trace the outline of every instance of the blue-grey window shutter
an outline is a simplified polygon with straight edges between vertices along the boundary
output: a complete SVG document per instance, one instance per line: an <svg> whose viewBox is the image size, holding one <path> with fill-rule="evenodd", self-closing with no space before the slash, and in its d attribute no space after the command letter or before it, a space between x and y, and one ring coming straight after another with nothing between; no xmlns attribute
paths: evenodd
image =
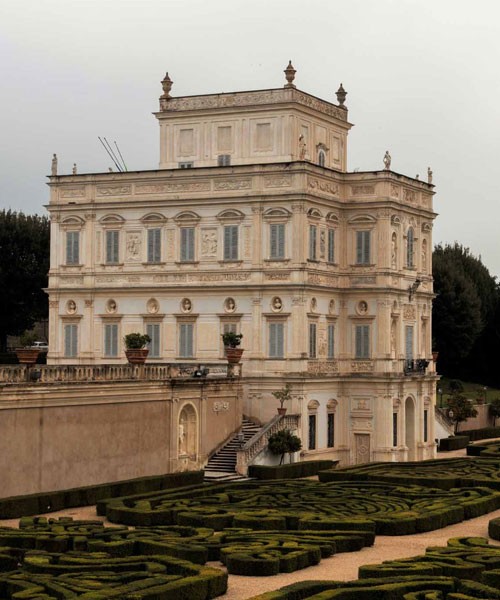
<svg viewBox="0 0 500 600"><path fill-rule="evenodd" d="M310 225L309 230L309 259L312 260L316 260L316 247L317 229L315 225Z"/></svg>
<svg viewBox="0 0 500 600"><path fill-rule="evenodd" d="M327 341L328 349L328 358L334 358L334 325L329 323L328 328L328 337Z"/></svg>
<svg viewBox="0 0 500 600"><path fill-rule="evenodd" d="M334 244L335 236L335 230L333 229L329 229L328 232L328 262L332 262L331 263L335 262Z"/></svg>
<svg viewBox="0 0 500 600"><path fill-rule="evenodd" d="M405 326L405 351L407 360L413 360L413 348L414 330L413 326Z"/></svg>
<svg viewBox="0 0 500 600"><path fill-rule="evenodd" d="M64 326L64 331L65 357L75 357L77 354L77 346L78 342L77 337L77 324L69 324Z"/></svg>
<svg viewBox="0 0 500 600"><path fill-rule="evenodd" d="M238 225L229 225L224 227L224 260L238 260Z"/></svg>
<svg viewBox="0 0 500 600"><path fill-rule="evenodd" d="M181 228L181 261L194 261L194 228L186 227Z"/></svg>
<svg viewBox="0 0 500 600"><path fill-rule="evenodd" d="M66 264L79 264L79 232L75 231L71 231L67 232L66 239Z"/></svg>
<svg viewBox="0 0 500 600"><path fill-rule="evenodd" d="M316 358L316 324L314 323L310 323L309 326L309 357L312 358Z"/></svg>
<svg viewBox="0 0 500 600"><path fill-rule="evenodd" d="M148 345L150 357L154 358L160 356L160 324L156 323L147 323L146 333L152 339Z"/></svg>

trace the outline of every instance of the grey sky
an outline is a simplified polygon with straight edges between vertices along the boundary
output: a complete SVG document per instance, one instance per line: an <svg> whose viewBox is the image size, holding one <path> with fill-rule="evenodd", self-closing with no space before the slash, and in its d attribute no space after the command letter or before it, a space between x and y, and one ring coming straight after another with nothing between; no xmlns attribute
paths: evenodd
<svg viewBox="0 0 500 600"><path fill-rule="evenodd" d="M172 96L283 86L283 70L290 58L297 70L296 87L325 99L336 101L334 93L341 81L348 93L349 120L355 124L349 136L349 169L372 170L383 169L382 157L387 148L392 153L392 170L426 180L427 166L432 166L436 186L435 209L439 214L434 230L434 243L459 241L480 255L492 274L500 276L500 253L497 249L500 203L498 189L500 122L500 79L497 73L500 62L500 2L494 0L182 0L3 0L0 4L1 143L0 152L0 206L42 215L49 196L45 177L49 172L52 153L59 154L59 173L69 173L75 161L80 173L106 171L111 162L97 140L99 134L119 143L129 170L154 169L158 164L158 131L154 116L161 91L160 82L167 70L174 81Z"/></svg>

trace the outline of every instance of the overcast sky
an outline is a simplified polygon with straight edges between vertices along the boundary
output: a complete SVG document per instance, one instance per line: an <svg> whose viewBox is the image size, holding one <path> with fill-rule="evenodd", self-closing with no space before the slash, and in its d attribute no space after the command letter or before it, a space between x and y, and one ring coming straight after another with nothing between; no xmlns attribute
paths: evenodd
<svg viewBox="0 0 500 600"><path fill-rule="evenodd" d="M285 83L283 72L290 58L297 70L296 87L336 103L335 93L341 81L348 93L349 120L355 124L349 135L349 169L374 170L383 168L382 157L389 148L394 171L426 180L427 166L432 166L436 188L434 243L459 241L480 256L493 275L500 275L499 229L500 117L500 2L496 0L161 0L1 0L0 5L0 138L0 207L44 215L49 193L45 183L54 151L59 156L59 173L69 173L75 161L79 173L105 171L112 165L96 136L117 140L129 170L158 168L158 125L151 113L157 110L162 78L167 70L174 81L172 96L280 87Z"/></svg>

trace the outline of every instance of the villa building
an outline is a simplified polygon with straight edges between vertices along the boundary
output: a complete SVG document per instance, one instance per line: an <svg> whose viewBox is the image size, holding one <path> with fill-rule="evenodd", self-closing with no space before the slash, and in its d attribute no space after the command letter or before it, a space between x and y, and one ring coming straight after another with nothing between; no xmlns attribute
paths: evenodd
<svg viewBox="0 0 500 600"><path fill-rule="evenodd" d="M123 337L138 330L151 336L148 364L181 362L197 365L225 360L221 334L230 330L243 334L243 413L266 424L276 413L277 402L271 393L290 382L293 391L287 414L298 415L298 432L303 442L304 459L332 458L348 464L378 460L414 460L434 457L435 368L431 355L433 184L392 172L388 152L381 171L347 172L348 113L342 84L336 94L336 103L323 100L295 88L293 67L289 63L283 88L191 96L171 97L172 80L166 75L159 107L160 159L157 170L58 175L55 168L50 178L51 264L49 281L50 311L48 364L53 365L124 364ZM178 438L180 424L174 422L172 435Z"/></svg>

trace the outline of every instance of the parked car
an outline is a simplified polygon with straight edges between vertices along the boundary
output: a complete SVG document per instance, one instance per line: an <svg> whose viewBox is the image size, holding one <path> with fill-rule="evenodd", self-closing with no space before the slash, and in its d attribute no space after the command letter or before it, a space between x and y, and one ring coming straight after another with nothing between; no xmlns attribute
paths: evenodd
<svg viewBox="0 0 500 600"><path fill-rule="evenodd" d="M36 349L40 351L41 352L47 352L48 350L48 345L46 342L40 341L35 341L31 347L32 349Z"/></svg>

